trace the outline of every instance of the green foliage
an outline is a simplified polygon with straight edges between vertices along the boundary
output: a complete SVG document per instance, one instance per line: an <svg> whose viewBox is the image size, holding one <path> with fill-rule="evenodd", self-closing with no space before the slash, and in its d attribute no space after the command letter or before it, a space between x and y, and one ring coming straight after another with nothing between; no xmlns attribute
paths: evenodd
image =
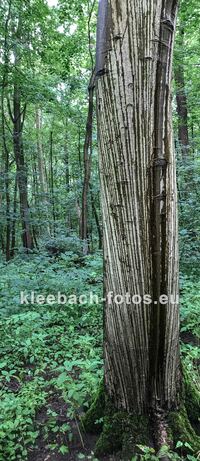
<svg viewBox="0 0 200 461"><path fill-rule="evenodd" d="M87 305L52 305L38 305L20 306L19 292L24 287L48 294L59 290L63 293L71 294L71 290L77 293L90 292L92 282L92 290L96 290L100 297L102 288L98 281L102 279L102 259L100 255L95 258L91 256L82 258L73 269L69 258L62 258L69 253L64 253L60 258L42 255L33 255L29 260L25 257L19 258L7 264L2 265L3 271L3 279L1 279L1 311L4 317L0 323L0 335L1 339L0 354L0 425L1 429L0 460L4 461L6 456L11 460L26 460L29 448L34 446L41 431L41 423L37 421L37 414L46 406L48 419L42 427L43 433L47 440L50 433L53 440L51 449L58 450L61 454L67 453L67 446L64 440L70 442L72 435L69 423L58 424L55 411L51 410L48 403L49 395L59 394L66 408L66 413L69 420L76 418L80 423L79 408L83 407L87 408L102 376L102 305L98 304L91 305L89 311ZM60 439L64 443L58 442L58 434Z"/></svg>
<svg viewBox="0 0 200 461"><path fill-rule="evenodd" d="M163 445L161 449L156 453L156 452L153 448L146 446L141 445L137 445L137 450L138 448L140 453L138 456L138 454L132 457L131 461L157 461L161 460L166 459L173 461L179 461L183 460L183 457L179 455L179 454L171 450L167 445ZM193 450L191 447L187 442L185 443L178 441L176 445L176 449L184 448L184 450L191 452L187 454L184 458L184 460L192 461L196 461L198 460L198 456L192 455Z"/></svg>

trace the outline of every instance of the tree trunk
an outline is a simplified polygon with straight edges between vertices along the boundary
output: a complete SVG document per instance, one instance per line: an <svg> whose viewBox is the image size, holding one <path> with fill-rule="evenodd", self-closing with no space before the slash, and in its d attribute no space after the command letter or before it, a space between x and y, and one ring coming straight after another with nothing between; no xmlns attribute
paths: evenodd
<svg viewBox="0 0 200 461"><path fill-rule="evenodd" d="M14 105L13 126L13 135L14 151L16 163L17 171L17 176L19 192L20 210L21 219L22 225L22 237L23 247L28 250L32 249L33 245L31 231L30 216L28 200L27 169L25 163L23 147L22 136L23 125L22 114L25 115L21 110L21 96L19 84L15 80L14 86L13 107Z"/></svg>
<svg viewBox="0 0 200 461"><path fill-rule="evenodd" d="M106 389L116 408L139 414L156 413L161 409L169 410L177 406L180 381L179 358L179 312L177 299L178 291L177 206L175 160L172 138L171 115L171 69L177 2L168 0L155 0L151 2L141 2L110 0L111 25L110 42L104 40L105 28L99 23L97 39L101 41L97 52L105 55L103 68L97 70L100 76L97 86L97 107L101 186L104 233L105 292L107 300L105 304L104 331L105 380ZM146 305L143 298L147 294L151 296L152 304ZM167 304L161 304L160 295L168 296ZM129 297L137 296L129 303ZM120 294L123 298L114 300ZM140 305L138 295L142 298Z"/></svg>
<svg viewBox="0 0 200 461"><path fill-rule="evenodd" d="M4 47L3 52L3 58L4 60L2 81L1 100L1 111L2 133L2 151L4 162L5 169L4 170L5 189L6 205L6 260L9 261L10 257L10 236L11 232L10 217L10 199L9 182L10 184L9 177L9 151L7 145L6 139L5 116L4 106L5 92L6 88L8 84L9 60L8 37L8 30L11 12L11 1L9 1L8 8L8 12L5 23Z"/></svg>
<svg viewBox="0 0 200 461"><path fill-rule="evenodd" d="M6 208L6 261L10 261L10 236L11 232L10 209L10 194L9 187L10 183L9 178L9 152L7 147L6 138L5 122L4 105L4 91L6 75L3 78L2 94L1 101L2 127L2 149L4 161L4 178L5 186Z"/></svg>
<svg viewBox="0 0 200 461"><path fill-rule="evenodd" d="M176 94L177 109L178 119L178 137L182 153L183 158L186 158L188 153L189 145L188 121L187 98L185 88L184 70L182 61L181 63L179 58L181 57L177 56L177 62L175 66L175 72ZM179 47L183 54L184 44L184 31L181 27L180 34Z"/></svg>
<svg viewBox="0 0 200 461"><path fill-rule="evenodd" d="M99 218L95 203L95 199L93 193L93 191L91 185L90 186L91 202L93 214L94 216L97 229L98 234L99 246L98 246L100 251L102 248L102 239L103 241L102 234L102 227Z"/></svg>
<svg viewBox="0 0 200 461"><path fill-rule="evenodd" d="M15 251L16 231L16 222L17 204L17 176L16 174L15 181L14 191L13 206L12 222L11 227L11 247L10 256L13 257L14 257Z"/></svg>
<svg viewBox="0 0 200 461"><path fill-rule="evenodd" d="M55 236L56 228L55 230L56 223L55 204L54 185L54 178L53 159L53 133L51 130L50 135L50 189L51 199L52 209L53 227L53 234L54 238Z"/></svg>
<svg viewBox="0 0 200 461"><path fill-rule="evenodd" d="M44 155L43 150L41 128L42 130L42 112L37 106L36 111L36 127L37 149L37 162L38 170L39 174L40 204L42 204L42 214L41 218L42 226L42 231L44 234L44 229L46 226L47 234L50 235L50 230L48 222L48 211L49 207L48 198L48 190L46 172ZM35 171L37 179L37 167ZM34 235L32 240L35 240Z"/></svg>
<svg viewBox="0 0 200 461"><path fill-rule="evenodd" d="M23 247L28 250L32 249L33 245L31 230L30 216L28 200L28 192L27 169L25 162L22 136L24 121L25 120L26 104L22 110L21 97L21 92L19 72L20 64L20 55L21 33L21 20L19 17L17 29L15 35L15 43L14 56L15 56L14 69L13 102L13 115L9 99L8 100L8 108L11 120L13 124L13 141L15 160L16 162L17 178L19 193L20 211L22 226L22 237Z"/></svg>
<svg viewBox="0 0 200 461"><path fill-rule="evenodd" d="M66 191L69 192L70 186L70 182L69 159L69 150L68 145L69 141L68 136L68 119L66 115L66 117L64 127L65 131L64 140L64 157L65 169L66 187Z"/></svg>
<svg viewBox="0 0 200 461"><path fill-rule="evenodd" d="M46 203L47 185L47 183L45 175L45 167L44 162L43 149L41 135L42 122L41 119L41 112L39 108L37 108L36 111L36 126L37 146L37 156L38 166L40 185L40 189L43 203Z"/></svg>
<svg viewBox="0 0 200 461"><path fill-rule="evenodd" d="M82 199L81 222L81 239L85 241L84 249L84 253L87 254L89 249L88 242L88 197L89 185L91 173L91 166L92 144L92 135L93 119L94 105L93 101L94 97L94 77L95 75L93 71L90 81L88 89L89 93L88 112L87 119L85 140L84 147L84 175L83 186Z"/></svg>

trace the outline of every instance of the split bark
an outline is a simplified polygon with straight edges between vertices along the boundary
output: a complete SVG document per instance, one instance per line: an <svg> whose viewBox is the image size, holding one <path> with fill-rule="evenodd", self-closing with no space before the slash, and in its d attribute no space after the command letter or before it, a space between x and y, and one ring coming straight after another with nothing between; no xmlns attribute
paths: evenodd
<svg viewBox="0 0 200 461"><path fill-rule="evenodd" d="M109 45L107 39L102 41L107 47L98 49L98 53L104 53L104 67L97 84L97 110L102 204L104 229L105 295L112 292L111 303L105 302L104 340L106 388L116 407L140 414L162 408L169 409L177 405L180 375L179 370L179 312L177 299L178 289L177 206L175 161L172 138L171 115L171 69L177 5L177 0L157 0L145 2L110 0L108 5L111 14ZM136 299L129 304L126 293L132 296L149 294L153 300L152 305L138 304ZM113 299L115 295L123 295L123 301L117 306ZM166 304L162 305L159 300L162 294L170 298Z"/></svg>

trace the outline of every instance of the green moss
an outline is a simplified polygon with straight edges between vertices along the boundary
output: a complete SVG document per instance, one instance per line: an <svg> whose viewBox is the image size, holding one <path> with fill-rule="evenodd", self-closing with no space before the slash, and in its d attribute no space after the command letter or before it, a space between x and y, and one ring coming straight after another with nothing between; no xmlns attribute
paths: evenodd
<svg viewBox="0 0 200 461"><path fill-rule="evenodd" d="M172 432L173 441L175 446L178 441L182 441L184 443L188 442L195 452L197 452L200 448L200 437L197 436L190 423L185 407L181 407L177 412L171 412L168 418L168 423L170 428Z"/></svg>
<svg viewBox="0 0 200 461"><path fill-rule="evenodd" d="M95 399L82 421L85 431L92 433L101 433L96 445L95 453L99 456L105 454L113 453L119 450L122 452L123 460L130 459L130 454L132 455L137 444L149 445L149 435L148 418L141 416L130 415L124 411L117 411L107 395L105 397L105 390L104 383L101 383Z"/></svg>
<svg viewBox="0 0 200 461"><path fill-rule="evenodd" d="M185 406L187 410L188 415L191 422L198 422L198 420L200 413L200 393L193 381L191 376L188 374L187 370L183 370L184 384L184 396Z"/></svg>
<svg viewBox="0 0 200 461"><path fill-rule="evenodd" d="M97 442L95 452L97 456L108 454L118 451L122 451L123 460L130 459L130 457L134 452L137 444L148 445L149 443L149 435L148 418L141 416L130 415L125 412L118 411L111 415L105 417L104 420L103 430L98 441Z"/></svg>
<svg viewBox="0 0 200 461"><path fill-rule="evenodd" d="M83 419L83 425L86 431L92 433L100 433L100 436L96 444L95 455L100 456L120 451L123 460L129 460L137 450L136 445L142 445L149 446L151 438L150 421L148 416L139 416L128 413L124 411L117 411L110 400L105 391L104 383L101 383L95 399L90 408ZM187 406L183 406L175 412L171 412L168 417L168 435L175 448L177 442L181 441L185 444L186 442L190 444L195 452L200 449L200 439L196 434L191 425L188 416L192 412L192 418L194 421L194 416L198 418L198 395L196 390L189 379L185 386L185 401L187 401Z"/></svg>
<svg viewBox="0 0 200 461"><path fill-rule="evenodd" d="M124 418L124 414L122 413L117 413L112 416L106 416L104 419L103 430L98 440L96 445L95 452L97 456L112 453L122 449L122 431Z"/></svg>
<svg viewBox="0 0 200 461"><path fill-rule="evenodd" d="M103 419L105 412L105 396L104 383L102 382L99 387L99 389L95 398L89 409L85 415L82 421L83 426L86 431L87 432L95 434L101 432L103 424Z"/></svg>

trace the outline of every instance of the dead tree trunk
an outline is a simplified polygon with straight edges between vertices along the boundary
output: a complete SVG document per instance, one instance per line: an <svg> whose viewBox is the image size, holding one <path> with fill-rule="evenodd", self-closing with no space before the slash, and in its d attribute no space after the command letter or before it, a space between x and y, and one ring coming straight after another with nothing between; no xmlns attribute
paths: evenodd
<svg viewBox="0 0 200 461"><path fill-rule="evenodd" d="M179 355L179 311L177 298L178 290L177 209L175 161L172 137L171 114L171 72L174 34L176 21L177 0L155 0L151 2L140 2L111 0L100 2L97 39L97 109L102 205L104 233L105 301L104 327L105 384L106 390L116 408L141 415L150 413L156 417L161 411L165 413L178 405L178 397L180 382ZM160 442L166 443L166 433L160 426ZM110 37L107 31L110 26ZM145 298L148 294L151 298Z"/></svg>

